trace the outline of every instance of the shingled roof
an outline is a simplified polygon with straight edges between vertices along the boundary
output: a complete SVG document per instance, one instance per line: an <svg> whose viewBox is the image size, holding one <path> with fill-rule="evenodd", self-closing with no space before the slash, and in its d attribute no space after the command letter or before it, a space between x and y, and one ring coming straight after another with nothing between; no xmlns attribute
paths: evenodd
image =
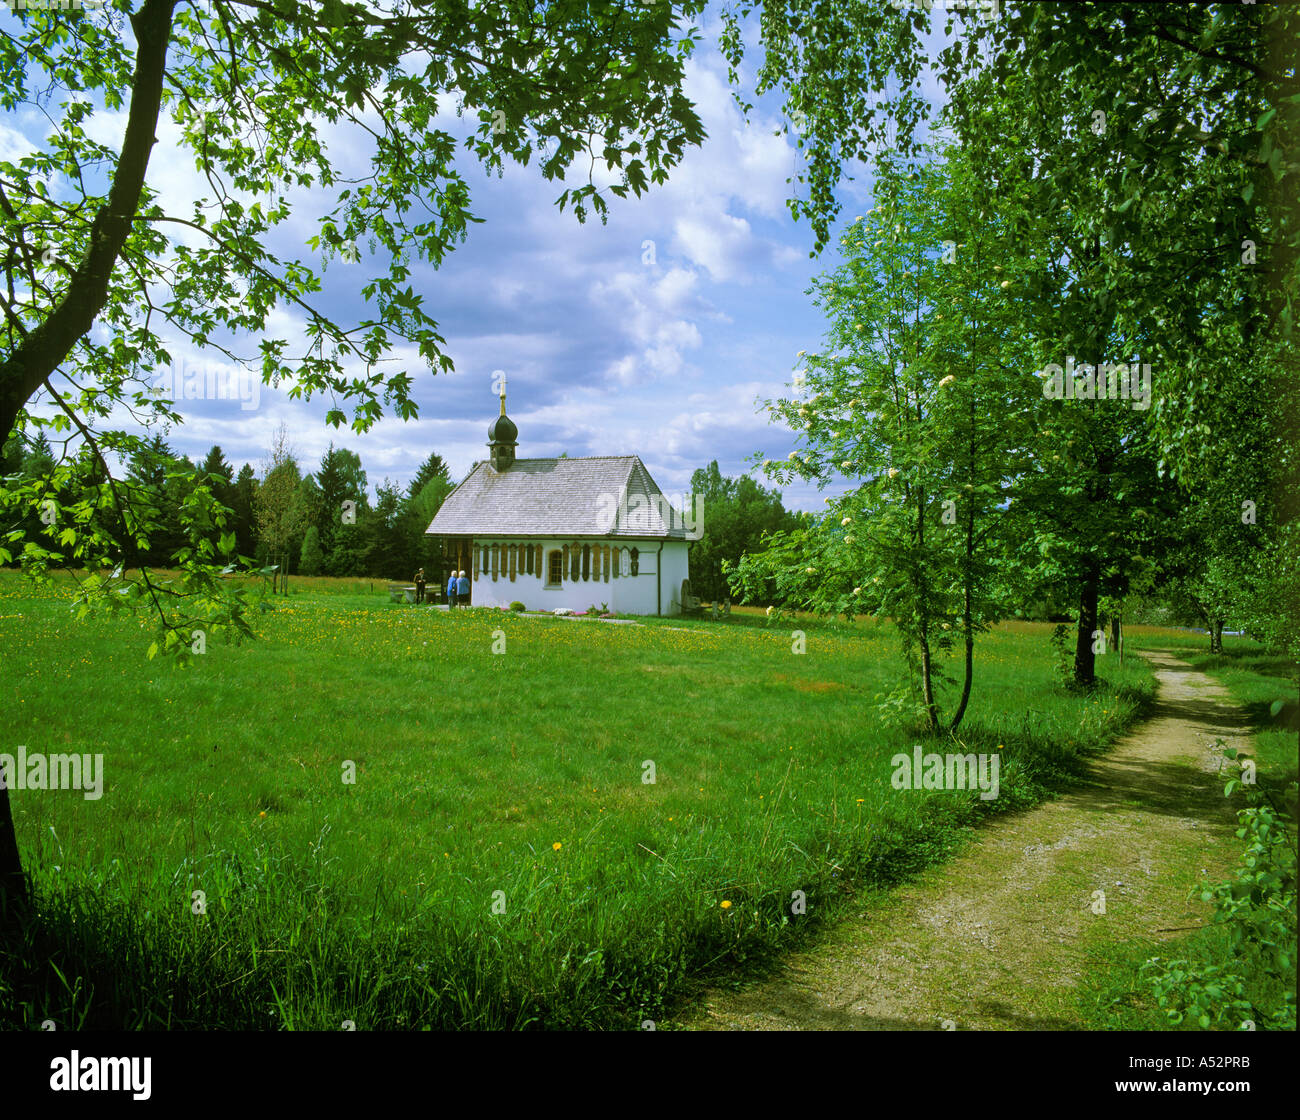
<svg viewBox="0 0 1300 1120"><path fill-rule="evenodd" d="M571 537L603 537L687 539L681 515L670 507L638 456L520 459L499 473L489 462L482 462L448 495L425 533L436 536Z"/></svg>

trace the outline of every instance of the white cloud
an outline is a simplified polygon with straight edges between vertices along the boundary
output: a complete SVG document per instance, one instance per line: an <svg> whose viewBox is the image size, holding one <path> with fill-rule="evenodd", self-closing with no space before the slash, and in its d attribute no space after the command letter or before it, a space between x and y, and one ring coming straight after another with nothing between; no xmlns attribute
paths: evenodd
<svg viewBox="0 0 1300 1120"><path fill-rule="evenodd" d="M722 282L748 278L749 274L745 259L751 247L751 230L748 221L724 213L710 215L707 219L698 216L681 218L675 223L673 246L678 252L706 268L715 281Z"/></svg>

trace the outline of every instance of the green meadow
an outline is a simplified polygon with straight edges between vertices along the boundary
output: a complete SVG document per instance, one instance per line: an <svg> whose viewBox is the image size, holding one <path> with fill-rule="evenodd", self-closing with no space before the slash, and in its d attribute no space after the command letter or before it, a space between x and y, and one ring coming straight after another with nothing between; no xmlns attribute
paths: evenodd
<svg viewBox="0 0 1300 1120"><path fill-rule="evenodd" d="M651 620L640 626L469 609L455 614L389 602L382 583L308 579L255 615L258 639L239 648L211 643L189 670L144 657L150 638L127 619L70 616L66 586L37 590L13 573L0 573L0 630L8 724L0 751L103 754L104 790L96 801L75 790L14 790L14 818L43 919L0 970L0 1027L338 1029L635 1028L660 1016L695 985L761 968L832 915L953 852L985 814L1027 807L1070 781L1082 762L1140 716L1154 685L1143 659L1100 658L1103 686L1086 697L1054 682L1048 624L1005 624L980 639L972 707L956 739L924 739L883 702L905 678L896 636L887 622L779 621L742 611L725 620ZM1000 792L893 789L891 757L920 743L928 750L998 754ZM1130 641L1167 643L1171 634L1134 628Z"/></svg>

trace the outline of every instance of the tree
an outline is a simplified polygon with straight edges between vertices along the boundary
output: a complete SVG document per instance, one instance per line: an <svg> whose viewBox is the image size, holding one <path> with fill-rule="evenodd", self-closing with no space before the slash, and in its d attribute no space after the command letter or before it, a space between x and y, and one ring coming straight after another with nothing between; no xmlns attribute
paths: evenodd
<svg viewBox="0 0 1300 1120"><path fill-rule="evenodd" d="M985 19L977 12L949 11L949 25L963 28L936 66L951 101L945 115L973 166L974 181L1025 194L1024 212L1044 217L1055 230L1031 242L1038 257L1013 284L1016 296L1040 317L1028 337L1073 349L1082 364L1111 360L1096 353L1109 347L1140 346L1161 380L1145 440L1157 480L1176 475L1195 492L1239 432L1232 404L1264 354L1281 344L1294 348L1296 303L1300 290L1300 221L1290 201L1300 192L1300 164L1282 155L1300 147L1300 76L1293 62L1300 12L1294 5L1022 4ZM927 114L913 94L928 16L917 4L889 14L885 5L843 4L830 13L816 0L761 4L759 89L785 89L787 111L809 156L809 198L791 208L808 216L822 244L838 208L829 203L843 163L868 155L883 120L897 125L899 150L912 153L912 125ZM1080 463L1077 493L1105 509L1102 541L1124 540L1140 527L1106 498L1123 492L1129 515L1153 506L1135 499L1133 472L1113 458L1130 454L1125 435L1112 427L1101 434L1101 455ZM1103 584L1122 574L1115 558L1084 562L1079 544L1072 546L1085 569L1072 588L1080 607L1075 672L1080 684L1092 681L1092 615ZM1296 421L1273 416L1259 435L1286 460L1265 497L1277 510L1294 509L1295 456L1286 449ZM1278 519L1274 535L1274 573L1300 572L1292 519ZM724 17L733 80L749 48L740 23L756 6L742 3ZM1092 441L1091 418L1076 408L1061 435L1080 451ZM1257 597L1278 609L1300 598L1300 582ZM1282 399L1294 398L1300 387L1294 356L1283 360ZM1243 362L1224 362L1227 337L1240 339ZM1289 622L1280 615L1263 629L1284 634ZM1070 252L1068 268L1054 268L1062 246Z"/></svg>
<svg viewBox="0 0 1300 1120"><path fill-rule="evenodd" d="M300 555L306 531L313 527L317 528L319 536L319 526L323 518L321 491L312 475L308 474L302 477L294 495L293 521L297 528L297 534L290 544L291 555L296 556Z"/></svg>
<svg viewBox="0 0 1300 1120"><path fill-rule="evenodd" d="M441 572L451 566L450 556L444 557L444 541L426 535L426 531L441 505L455 485L444 475L435 475L412 497L404 501L398 517L397 544L399 551L394 557L393 562L399 572L413 571L423 567L428 572Z"/></svg>
<svg viewBox="0 0 1300 1120"><path fill-rule="evenodd" d="M1294 439L1269 440L1266 433L1286 431L1285 373L1280 357L1266 352L1253 355L1251 379L1240 387L1232 404L1236 430L1258 433L1257 438L1216 440L1218 455L1214 470L1184 472L1180 481L1184 505L1174 528L1176 542L1160 572L1160 597L1186 619L1202 622L1208 631L1211 652L1221 652L1225 622L1243 626L1280 650L1289 647L1279 628L1268 623L1268 612L1279 608L1273 597L1279 589L1266 573L1276 573L1272 579L1293 579L1294 556L1289 556L1283 526L1296 520L1294 489L1296 462ZM1260 596L1264 587L1272 583L1269 595Z"/></svg>
<svg viewBox="0 0 1300 1120"><path fill-rule="evenodd" d="M146 512L156 523L150 532L138 534L139 561L147 564L168 567L175 563L177 552L185 546L186 536L181 520L181 510L193 489L195 469L187 459L178 458L160 433L155 433L149 440L139 445L130 458L125 487L129 488L131 504L138 513ZM209 491L215 496L217 491L209 483Z"/></svg>
<svg viewBox="0 0 1300 1120"><path fill-rule="evenodd" d="M209 478L214 483L213 494L224 503L229 496L229 488L233 486L234 476L233 468L226 459L220 446L214 444L198 469L200 474Z"/></svg>
<svg viewBox="0 0 1300 1120"><path fill-rule="evenodd" d="M348 449L336 447L331 443L315 479L319 489L319 517L317 523L321 533L322 545L327 555L333 551L341 531L348 525L355 525L358 516L368 508L368 482L358 454ZM333 574L356 574L350 572Z"/></svg>
<svg viewBox="0 0 1300 1120"><path fill-rule="evenodd" d="M25 455L21 440L14 435L5 440L0 448L0 476L6 480L21 473Z"/></svg>
<svg viewBox="0 0 1300 1120"><path fill-rule="evenodd" d="M313 525L306 530L301 549L299 568L300 573L307 576L315 576L321 573L324 560L324 554L321 547L318 528Z"/></svg>
<svg viewBox="0 0 1300 1120"><path fill-rule="evenodd" d="M1300 184L1300 165L1278 156L1300 142L1300 89L1292 55L1300 21L1294 6L1023 5L996 21L968 22L969 36L941 56L951 95L949 117L981 176L1003 193L1023 192L1041 223L1029 240L1035 251L1013 283L1039 365L1073 352L1082 365L1139 354L1154 372L1150 413L1122 416L1098 402L1074 401L1040 429L1040 474L1021 490L1021 508L1036 515L1038 543L1070 577L1080 610L1075 662L1076 682L1091 683L1098 597L1119 596L1133 564L1183 566L1188 555L1173 556L1179 525L1213 530L1198 542L1204 573L1225 573L1200 589L1216 600L1227 590L1225 562L1241 546L1240 520L1214 492L1226 465L1238 461L1243 424L1277 469L1228 470L1241 494L1267 511L1273 572L1293 572L1300 560L1286 551L1296 482L1295 419L1276 407L1248 407L1261 381L1282 401L1299 389L1293 345L1300 226L1288 202ZM1275 606L1300 598L1300 583L1267 598ZM1225 604L1204 607L1221 617ZM1122 56L1123 66L1099 64Z"/></svg>
<svg viewBox="0 0 1300 1120"><path fill-rule="evenodd" d="M55 466L55 459L48 440L44 432L40 432L22 457L21 472L24 476L31 479L42 478L52 472Z"/></svg>
<svg viewBox="0 0 1300 1120"><path fill-rule="evenodd" d="M690 568L693 593L714 602L730 594L725 577L725 566L737 564L745 554L759 548L764 534L795 528L799 519L783 507L780 493L763 487L746 474L733 479L722 476L717 461L713 460L708 466L693 473L690 485L693 498L703 512L701 537L690 545Z"/></svg>
<svg viewBox="0 0 1300 1120"><path fill-rule="evenodd" d="M303 510L298 498L300 472L288 442L287 427L282 423L275 432L268 458L266 472L255 498L255 512L259 538L267 550L269 565L273 568L272 591L278 589L287 595L290 560L295 539L303 530Z"/></svg>
<svg viewBox="0 0 1300 1120"><path fill-rule="evenodd" d="M408 496L413 498L420 494L426 485L437 478L444 481L449 481L449 467L438 453L432 452L418 470L408 489Z"/></svg>
<svg viewBox="0 0 1300 1120"><path fill-rule="evenodd" d="M411 556L401 532L401 517L403 498L400 488L386 478L377 488L377 500L373 508L366 511L361 523L363 570L367 575L406 579Z"/></svg>
<svg viewBox="0 0 1300 1120"><path fill-rule="evenodd" d="M233 515L233 530L236 536L238 556L243 557L252 557L255 549L255 528L254 507L256 499L257 481L252 465L244 464L234 482L230 504Z"/></svg>
<svg viewBox="0 0 1300 1120"><path fill-rule="evenodd" d="M32 492L43 502L48 496L42 481L53 472L55 465L54 454L43 432L27 447L21 433L12 436L5 442L3 450L4 466L4 485L3 498L11 534L19 534L23 539L37 541L48 534L49 527L42 518L43 513L48 520L48 506L34 507L31 502L24 502L22 496L25 490Z"/></svg>
<svg viewBox="0 0 1300 1120"><path fill-rule="evenodd" d="M796 378L797 395L769 404L770 411L803 435L803 445L786 463L765 463L768 474L783 481L796 475L825 484L841 473L855 484L822 519L772 539L770 554L743 562L733 582L741 590L773 577L798 604L828 613L888 615L898 628L923 720L931 731L959 726L972 693L974 639L1001 611L995 574L1005 554L1003 509L1021 456L1033 394L1008 358L1013 348L996 250L1005 234L1005 214L969 207L971 178L958 150L950 148L947 161L914 166L890 156L877 161L872 210L851 222L840 242L845 264L814 283L815 298L830 320L826 351L810 354ZM950 719L943 718L935 685L943 676L940 659L959 637L964 645L964 679Z"/></svg>

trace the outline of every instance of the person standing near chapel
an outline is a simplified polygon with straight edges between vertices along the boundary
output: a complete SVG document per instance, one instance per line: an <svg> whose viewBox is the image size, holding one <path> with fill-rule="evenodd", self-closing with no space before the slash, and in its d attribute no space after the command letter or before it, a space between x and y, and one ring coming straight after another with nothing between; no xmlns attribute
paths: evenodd
<svg viewBox="0 0 1300 1120"><path fill-rule="evenodd" d="M418 569L413 578L416 591L416 603L419 604L423 602L425 598L425 590L426 582L423 568Z"/></svg>
<svg viewBox="0 0 1300 1120"><path fill-rule="evenodd" d="M462 603L468 604L470 599L470 581L466 573L463 569L459 574L457 581L457 591L458 601Z"/></svg>
<svg viewBox="0 0 1300 1120"><path fill-rule="evenodd" d="M457 605L457 572L452 570L449 577L446 588L448 599L449 609L455 609Z"/></svg>

